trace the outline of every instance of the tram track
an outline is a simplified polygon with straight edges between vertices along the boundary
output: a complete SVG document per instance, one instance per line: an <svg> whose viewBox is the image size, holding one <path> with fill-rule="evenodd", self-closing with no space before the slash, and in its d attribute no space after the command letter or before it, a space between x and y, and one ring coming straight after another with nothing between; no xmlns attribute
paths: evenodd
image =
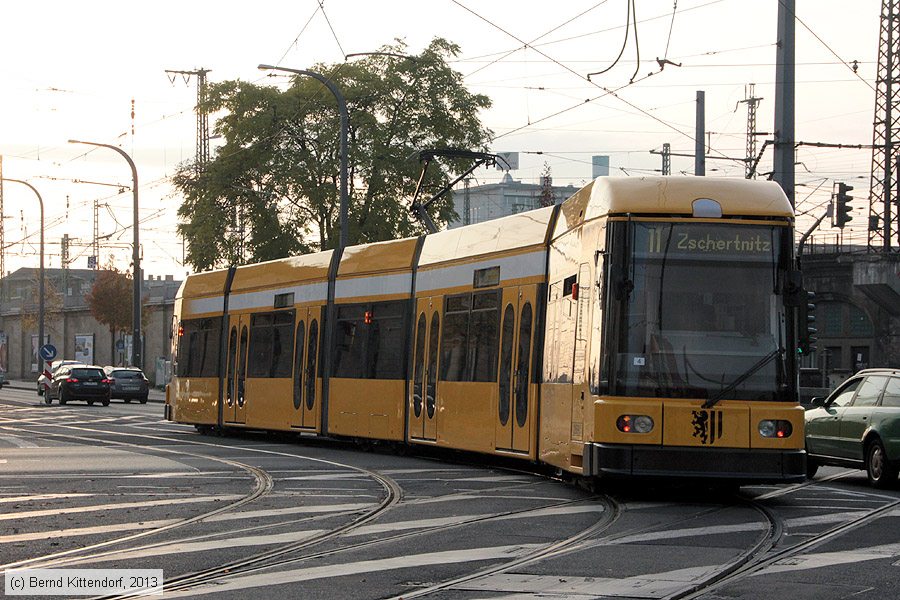
<svg viewBox="0 0 900 600"><path fill-rule="evenodd" d="M635 534L664 530L699 517L734 508L734 504L712 507L683 518L618 532L609 536L602 535L618 520L623 509L615 496L588 498L465 519L453 524L421 529L338 547L306 552L315 546L339 538L377 519L401 501L403 488L389 477L358 467L342 465L374 479L385 489L385 497L380 504L351 522L301 541L210 568L177 576L165 581L165 591L188 596L191 590L316 559L449 530L454 528L588 500L604 503L603 518L569 537L538 548L501 563L441 582L408 591L393 598L417 598L435 594L482 578L486 578L600 544L611 544ZM900 505L900 500L889 502L820 533L813 539L783 548L777 547L785 538L785 521L765 501L829 483L855 473L848 470L817 479L766 492L752 498L737 495L736 500L762 517L761 533L740 553L702 578L693 580L688 586L659 597L676 600L700 598L729 584L750 576L771 565L836 539L889 514ZM121 435L199 446L234 449L249 452L314 460L297 453L187 439L178 432L167 431L160 435L120 433L57 423L52 427L73 429L90 434ZM86 562L99 557L166 544L162 543L89 555L65 557L65 552L29 560L38 560L61 556L66 560L47 564L68 564L74 562ZM205 459L227 461L204 454L164 448L141 446L113 440L102 440L107 443L136 447L143 450L180 452ZM102 543L110 545L157 533L152 530ZM48 434L95 444L100 439L71 434ZM36 431L0 425L0 429L32 433ZM286 523L258 526L262 529L282 526ZM233 511L233 507L221 507L217 512ZM92 546L77 551L86 552L98 546ZM342 463L323 461L338 467ZM507 470L493 464L492 469Z"/></svg>
<svg viewBox="0 0 900 600"><path fill-rule="evenodd" d="M854 472L848 470L826 477L766 493L754 499L736 495L735 500L763 517L762 532L747 549L700 581L695 581L687 588L660 597L669 600L695 600L730 583L751 575L779 561L801 553L839 537L890 513L900 505L900 500L890 502L854 519L831 528L812 539L780 550L774 549L784 538L785 520L760 501L794 493L808 487L821 485L847 476ZM484 578L508 572L514 569L557 556L586 549L592 546L612 544L633 536L658 531L664 531L699 518L706 518L718 512L732 509L734 505L722 505L672 521L644 527L632 528L598 539L590 539L592 534L577 536L551 550L541 550L529 555L430 586L394 596L390 600L402 600L426 596Z"/></svg>
<svg viewBox="0 0 900 600"><path fill-rule="evenodd" d="M6 425L0 420L0 430L12 431L68 439L95 444L99 442L146 451L151 450L177 455L210 460L244 469L259 478L254 490L244 497L226 506L167 525L97 543L84 547L1 565L0 569L9 568L43 568L67 564L82 563L120 552L121 550L99 553L95 551L187 526L233 510L270 494L274 487L274 482L270 475L261 469L235 461L203 454L155 446L149 448L131 443L64 433L38 432ZM283 552L291 552L314 543L320 543L351 529L365 525L391 508L402 498L402 488L392 479L373 471L328 460L303 457L296 454L181 439L177 442L198 446L224 448L239 448L245 451L298 458L363 473L378 482L385 491L385 497L381 502L350 523L318 536L313 540L306 540L278 549ZM167 442L177 441L166 437L143 434L127 434L54 423L53 427L75 429L105 436L112 435L124 435ZM214 570L226 569L231 565L225 565Z"/></svg>
<svg viewBox="0 0 900 600"><path fill-rule="evenodd" d="M816 535L814 539L794 544L779 550L774 550L775 545L782 539L783 535L776 536L769 548L755 548L746 552L738 559L699 582L694 583L690 588L665 597L668 600L694 600L725 586L750 576L759 571L780 561L803 553L866 525L892 512L900 506L900 500L894 500L846 522L842 523ZM842 473L829 479L836 479L847 475ZM769 510L761 505L758 507L769 514ZM758 499L753 499L750 503L756 503Z"/></svg>
<svg viewBox="0 0 900 600"><path fill-rule="evenodd" d="M0 565L0 570L16 568L47 568L85 559L85 554L102 549L185 527L233 510L257 500L271 493L274 487L274 481L268 473L256 467L228 459L216 458L194 453L157 448L156 450L195 458L208 459L245 471L253 477L254 485L250 493L228 504L192 517L181 519L173 523L82 547ZM99 439L67 434L57 434L41 431L38 435L98 443ZM0 424L0 430L35 433L30 430L16 428ZM103 442L116 446L135 447L137 445L113 441L103 440Z"/></svg>

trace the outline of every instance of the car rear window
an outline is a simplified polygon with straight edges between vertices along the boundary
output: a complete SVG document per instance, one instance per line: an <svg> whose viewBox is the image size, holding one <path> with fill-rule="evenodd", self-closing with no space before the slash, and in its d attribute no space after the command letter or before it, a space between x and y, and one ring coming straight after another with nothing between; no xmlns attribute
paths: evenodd
<svg viewBox="0 0 900 600"><path fill-rule="evenodd" d="M116 379L143 379L143 373L136 371L113 371L111 374L112 377Z"/></svg>
<svg viewBox="0 0 900 600"><path fill-rule="evenodd" d="M92 378L96 377L101 379L105 377L103 371L99 369L86 369L83 368L79 369L72 369L71 373L71 377L80 378Z"/></svg>
<svg viewBox="0 0 900 600"><path fill-rule="evenodd" d="M900 377L892 377L885 388L882 402L882 406L900 407Z"/></svg>

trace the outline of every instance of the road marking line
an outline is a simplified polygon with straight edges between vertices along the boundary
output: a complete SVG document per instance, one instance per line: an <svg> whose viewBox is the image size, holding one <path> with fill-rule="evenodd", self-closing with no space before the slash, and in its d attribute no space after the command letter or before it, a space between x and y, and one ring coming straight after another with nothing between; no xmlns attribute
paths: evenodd
<svg viewBox="0 0 900 600"><path fill-rule="evenodd" d="M211 585L193 588L181 592L165 593L163 597L169 598L188 597L206 594L211 594L299 582L390 570L433 565L442 565L514 558L540 546L529 544L483 548L476 548L411 555L364 561L335 564L254 575L236 576L232 579L219 581Z"/></svg>
<svg viewBox="0 0 900 600"><path fill-rule="evenodd" d="M126 523L102 526L76 528L61 530L46 531L0 536L0 544L6 543L36 540L99 534L106 533L147 529L166 526L179 521L178 519L169 519L165 520L149 521L131 523Z"/></svg>
<svg viewBox="0 0 900 600"><path fill-rule="evenodd" d="M239 520L251 518L267 517L297 514L313 514L326 513L349 512L370 508L375 504L372 503L359 503L355 504L344 504L313 506L305 506L276 509L249 511L237 512L221 514L205 519L208 522Z"/></svg>
<svg viewBox="0 0 900 600"><path fill-rule="evenodd" d="M124 551L94 559L91 562L105 562L179 554L201 552L218 549L295 543L323 533L326 530L307 530L286 533L265 535L235 537L193 542L181 541L174 542L139 550Z"/></svg>
<svg viewBox="0 0 900 600"><path fill-rule="evenodd" d="M46 494L34 495L18 496L0 497L0 503L5 503L24 502L50 499L71 498L95 496L97 494L79 493L62 493L60 494ZM1 462L6 462L5 460Z"/></svg>
<svg viewBox="0 0 900 600"><path fill-rule="evenodd" d="M240 495L222 495L220 496L207 496L192 498L183 498L109 504L29 511L16 512L5 514L0 514L0 521L18 519L22 519L64 514L106 511L176 504L199 503L233 500L245 497Z"/></svg>
<svg viewBox="0 0 900 600"><path fill-rule="evenodd" d="M768 567L752 574L755 576L825 567L883 559L896 559L900 554L900 544L896 543L864 548L858 548L846 551L814 553L792 556L777 562Z"/></svg>

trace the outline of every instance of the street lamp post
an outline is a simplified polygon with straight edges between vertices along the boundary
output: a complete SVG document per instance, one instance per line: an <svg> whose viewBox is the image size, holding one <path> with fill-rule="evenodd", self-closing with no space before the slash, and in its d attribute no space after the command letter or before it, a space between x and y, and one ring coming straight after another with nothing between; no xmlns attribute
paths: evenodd
<svg viewBox="0 0 900 600"><path fill-rule="evenodd" d="M348 158L347 154L348 120L348 113L345 100L341 92L331 80L320 74L312 71L288 68L264 64L261 64L257 66L261 70L274 70L309 76L317 80L326 86L336 99L340 115L340 139L339 143L340 165L340 233L339 246L342 250L347 245L348 239Z"/></svg>
<svg viewBox="0 0 900 600"><path fill-rule="evenodd" d="M3 180L23 184L30 188L36 195L38 199L40 207L40 254L38 302L39 306L38 329L38 356L39 372L43 371L43 362L39 354L40 348L44 343L45 307L45 255L44 251L45 247L44 232L44 207L41 195L32 185L25 181L11 178L2 178Z"/></svg>
<svg viewBox="0 0 900 600"><path fill-rule="evenodd" d="M135 164L130 156L121 149L112 145L71 139L67 142L107 148L116 151L127 161L132 171L133 211L133 255L132 259L134 267L133 276L133 311L132 328L133 332L132 343L132 365L143 369L141 334L141 310L142 276L140 264L139 231L138 175Z"/></svg>

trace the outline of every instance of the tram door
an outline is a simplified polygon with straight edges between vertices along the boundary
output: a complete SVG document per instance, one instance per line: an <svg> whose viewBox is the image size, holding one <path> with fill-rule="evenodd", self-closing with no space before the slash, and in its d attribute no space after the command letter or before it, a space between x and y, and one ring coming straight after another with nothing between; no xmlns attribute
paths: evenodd
<svg viewBox="0 0 900 600"><path fill-rule="evenodd" d="M245 386L247 362L247 352L249 340L249 315L230 316L226 372L225 408L224 417L225 422L242 424L246 422L246 405Z"/></svg>
<svg viewBox="0 0 900 600"><path fill-rule="evenodd" d="M438 372L439 345L441 316L440 318L441 298L420 298L417 303L412 384L410 388L409 409L409 438L431 441L436 440L436 392Z"/></svg>
<svg viewBox="0 0 900 600"><path fill-rule="evenodd" d="M320 417L321 384L317 373L319 351L321 307L299 308L297 316L295 339L293 379L293 411L291 421L293 427L317 431Z"/></svg>
<svg viewBox="0 0 900 600"><path fill-rule="evenodd" d="M526 453L530 450L532 417L529 413L536 388L532 371L533 342L535 326L535 312L537 286L530 285L504 289L503 293L500 332L500 349L498 383L499 390L497 418L495 425L495 449Z"/></svg>

